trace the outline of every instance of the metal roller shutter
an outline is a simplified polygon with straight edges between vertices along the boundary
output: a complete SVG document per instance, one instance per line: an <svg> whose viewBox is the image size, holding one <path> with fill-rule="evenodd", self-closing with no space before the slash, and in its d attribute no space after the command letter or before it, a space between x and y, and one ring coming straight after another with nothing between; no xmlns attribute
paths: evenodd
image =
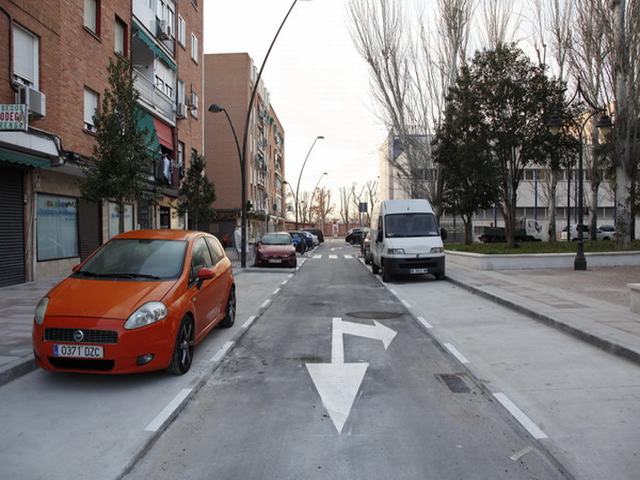
<svg viewBox="0 0 640 480"><path fill-rule="evenodd" d="M21 283L25 283L25 258L24 235L24 197L23 172L17 169L0 166L0 287Z"/></svg>

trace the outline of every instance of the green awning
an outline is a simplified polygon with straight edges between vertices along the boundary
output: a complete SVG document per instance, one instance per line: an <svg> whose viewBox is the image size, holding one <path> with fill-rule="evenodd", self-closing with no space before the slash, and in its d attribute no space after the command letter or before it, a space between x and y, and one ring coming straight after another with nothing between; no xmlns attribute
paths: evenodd
<svg viewBox="0 0 640 480"><path fill-rule="evenodd" d="M146 32L143 27L139 25L133 20L133 35L140 39L153 53L155 56L160 58L170 68L175 71L177 71L177 67L176 64Z"/></svg>
<svg viewBox="0 0 640 480"><path fill-rule="evenodd" d="M46 169L51 168L51 161L46 158L32 155L8 149L0 148L0 161L4 161L38 168L44 168Z"/></svg>
<svg viewBox="0 0 640 480"><path fill-rule="evenodd" d="M160 144L156 132L152 115L143 109L138 107L138 119L137 124L140 131L146 131L145 137L145 141L152 157L156 157L159 156L160 148Z"/></svg>

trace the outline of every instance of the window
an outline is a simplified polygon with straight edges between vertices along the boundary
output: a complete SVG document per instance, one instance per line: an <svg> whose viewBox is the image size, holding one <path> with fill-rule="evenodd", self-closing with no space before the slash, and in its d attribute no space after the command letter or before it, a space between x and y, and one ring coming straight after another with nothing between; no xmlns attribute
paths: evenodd
<svg viewBox="0 0 640 480"><path fill-rule="evenodd" d="M84 0L84 26L89 30L98 36L100 33L100 0Z"/></svg>
<svg viewBox="0 0 640 480"><path fill-rule="evenodd" d="M207 245L203 237L201 237L196 240L192 251L191 274L192 281L196 279L199 272L202 268L211 268L213 265L213 261Z"/></svg>
<svg viewBox="0 0 640 480"><path fill-rule="evenodd" d="M176 99L175 98L175 75L174 71L169 68L164 62L158 60L156 63L155 84L157 89L159 90L172 100Z"/></svg>
<svg viewBox="0 0 640 480"><path fill-rule="evenodd" d="M185 146L183 142L178 141L177 158L178 167L179 171L179 178L183 178L185 173L184 156L184 152Z"/></svg>
<svg viewBox="0 0 640 480"><path fill-rule="evenodd" d="M186 47L186 23L184 19L180 16L178 16L178 27L177 25L178 41L179 43L183 48Z"/></svg>
<svg viewBox="0 0 640 480"><path fill-rule="evenodd" d="M191 33L191 56L192 60L198 63L198 39L195 34Z"/></svg>
<svg viewBox="0 0 640 480"><path fill-rule="evenodd" d="M94 121L94 117L97 111L98 107L98 94L91 90L85 87L84 92L84 128L91 132L95 132L96 129Z"/></svg>
<svg viewBox="0 0 640 480"><path fill-rule="evenodd" d="M206 237L206 241L209 247L210 251L212 255L213 265L215 265L224 258L225 254L224 255L224 250L218 240L214 237Z"/></svg>
<svg viewBox="0 0 640 480"><path fill-rule="evenodd" d="M193 7L197 9L197 0L191 0L191 2L193 6Z"/></svg>
<svg viewBox="0 0 640 480"><path fill-rule="evenodd" d="M178 80L177 87L177 103L180 104L184 105L185 103L185 82L181 80Z"/></svg>
<svg viewBox="0 0 640 480"><path fill-rule="evenodd" d="M114 44L114 49L115 53L119 54L126 57L128 52L127 51L127 25L122 21L116 17L115 21Z"/></svg>
<svg viewBox="0 0 640 480"><path fill-rule="evenodd" d="M78 207L76 198L65 197L42 194L37 194L37 251L38 261L78 257L77 215Z"/></svg>
<svg viewBox="0 0 640 480"><path fill-rule="evenodd" d="M121 233L119 229L119 212L118 205L113 202L109 202L108 206L109 222L109 238L110 238ZM133 205L125 204L124 207L124 231L128 231L133 230Z"/></svg>
<svg viewBox="0 0 640 480"><path fill-rule="evenodd" d="M39 79L39 41L38 37L24 29L16 25L13 29L13 43L14 79L20 83L38 89Z"/></svg>

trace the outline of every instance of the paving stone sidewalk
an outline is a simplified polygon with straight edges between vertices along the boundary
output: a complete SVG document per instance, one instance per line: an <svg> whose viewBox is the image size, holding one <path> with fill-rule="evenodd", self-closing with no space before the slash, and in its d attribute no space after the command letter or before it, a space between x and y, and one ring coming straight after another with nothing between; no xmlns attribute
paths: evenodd
<svg viewBox="0 0 640 480"><path fill-rule="evenodd" d="M559 329L609 352L640 364L640 316L631 312L629 308L629 293L625 284L640 281L640 267L619 267L592 269L582 272L566 269L502 271L476 271L449 262L447 266L447 276L450 281L487 298L529 315L544 323Z"/></svg>

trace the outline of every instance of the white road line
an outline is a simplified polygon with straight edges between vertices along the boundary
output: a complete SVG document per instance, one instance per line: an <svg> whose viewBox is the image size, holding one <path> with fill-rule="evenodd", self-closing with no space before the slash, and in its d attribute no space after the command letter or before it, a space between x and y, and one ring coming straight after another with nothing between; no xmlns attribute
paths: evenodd
<svg viewBox="0 0 640 480"><path fill-rule="evenodd" d="M401 301L403 304L407 309L411 309L412 308L411 304L409 304L406 300L402 299Z"/></svg>
<svg viewBox="0 0 640 480"><path fill-rule="evenodd" d="M210 362L217 362L221 360L228 352L233 346L236 343L232 341L228 341L222 346L210 360Z"/></svg>
<svg viewBox="0 0 640 480"><path fill-rule="evenodd" d="M272 292L272 295L276 295L280 292L280 288L278 288Z"/></svg>
<svg viewBox="0 0 640 480"><path fill-rule="evenodd" d="M398 295L396 291L393 289L388 287L389 291L394 295L396 296Z"/></svg>
<svg viewBox="0 0 640 480"><path fill-rule="evenodd" d="M344 362L343 332L341 327L341 323L342 319L339 317L334 317L332 325L332 355L331 364L343 364Z"/></svg>
<svg viewBox="0 0 640 480"><path fill-rule="evenodd" d="M546 434L521 410L503 393L498 392L493 395L518 421L534 438L539 439L548 438Z"/></svg>
<svg viewBox="0 0 640 480"><path fill-rule="evenodd" d="M329 255L329 259L336 259L339 257L336 255Z"/></svg>
<svg viewBox="0 0 640 480"><path fill-rule="evenodd" d="M270 303L270 300L268 299L266 300L264 300L266 301L262 303L260 307L262 308L266 308Z"/></svg>
<svg viewBox="0 0 640 480"><path fill-rule="evenodd" d="M427 329L431 329L433 328L431 324L424 319L422 316L417 317L417 318L421 324L425 326Z"/></svg>
<svg viewBox="0 0 640 480"><path fill-rule="evenodd" d="M349 254L345 254L344 257L346 259L352 259L353 257L353 256Z"/></svg>
<svg viewBox="0 0 640 480"><path fill-rule="evenodd" d="M243 324L241 328L249 328L256 318L256 316L250 316L247 321Z"/></svg>
<svg viewBox="0 0 640 480"><path fill-rule="evenodd" d="M322 255L318 254L316 255L314 255L313 258L316 259L321 259L322 257Z"/></svg>
<svg viewBox="0 0 640 480"><path fill-rule="evenodd" d="M187 388L181 390L169 403L147 426L144 431L154 432L158 430L171 415L175 411L191 392L192 390L191 388Z"/></svg>
<svg viewBox="0 0 640 480"><path fill-rule="evenodd" d="M516 461L520 459L521 457L534 450L532 446L528 446L517 452L509 458L512 459L510 460Z"/></svg>
<svg viewBox="0 0 640 480"><path fill-rule="evenodd" d="M282 283L281 281L281 286L287 285L285 284L288 282L288 278L286 281L285 279Z"/></svg>
<svg viewBox="0 0 640 480"><path fill-rule="evenodd" d="M288 277L289 280L291 278L295 275L293 274L289 274Z"/></svg>
<svg viewBox="0 0 640 480"><path fill-rule="evenodd" d="M444 345L461 363L465 364L469 363L468 359L457 350L453 345L449 343L445 343Z"/></svg>

